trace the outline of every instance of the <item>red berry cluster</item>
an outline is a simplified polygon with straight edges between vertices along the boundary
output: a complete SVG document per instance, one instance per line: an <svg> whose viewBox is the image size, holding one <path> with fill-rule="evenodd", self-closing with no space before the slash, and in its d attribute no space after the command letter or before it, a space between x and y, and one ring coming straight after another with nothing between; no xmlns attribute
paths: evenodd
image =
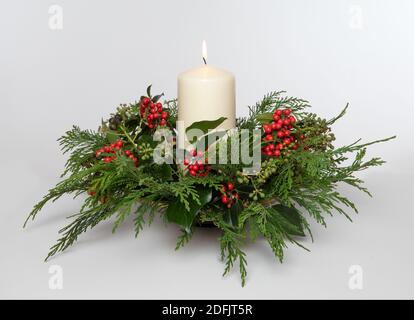
<svg viewBox="0 0 414 320"><path fill-rule="evenodd" d="M209 165L206 165L208 162L207 156L204 160L204 152L202 151L191 150L190 153L190 158L185 158L183 162L184 165L188 168L189 172L190 175L194 177L197 176L205 177L210 172L211 168Z"/></svg>
<svg viewBox="0 0 414 320"><path fill-rule="evenodd" d="M154 129L159 125L164 127L167 123L168 112L163 111L163 105L159 102L155 103L151 102L150 98L145 97L141 100L140 109L140 114L142 118L147 120L148 126L150 129Z"/></svg>
<svg viewBox="0 0 414 320"><path fill-rule="evenodd" d="M263 129L265 134L264 141L269 143L262 148L263 153L269 156L279 157L283 149L289 149L289 148L294 150L298 149L298 145L297 140L292 134L292 130L296 122L296 118L291 114L291 108L287 108L283 110L278 109L274 111L272 123L263 125Z"/></svg>
<svg viewBox="0 0 414 320"><path fill-rule="evenodd" d="M103 162L108 163L109 163L116 159L116 151L121 151L121 150L123 146L123 141L121 140L117 140L116 142L97 150L96 150L95 154L97 158L102 158ZM134 163L135 167L139 166L138 165L138 160L130 150L126 150L125 149L124 154L131 159ZM105 156L101 157L103 153L104 155Z"/></svg>
<svg viewBox="0 0 414 320"><path fill-rule="evenodd" d="M238 193L234 190L234 184L231 182L226 183L228 184L223 184L223 185L220 191L221 195L221 202L227 206L227 208L231 208L232 205L240 198Z"/></svg>

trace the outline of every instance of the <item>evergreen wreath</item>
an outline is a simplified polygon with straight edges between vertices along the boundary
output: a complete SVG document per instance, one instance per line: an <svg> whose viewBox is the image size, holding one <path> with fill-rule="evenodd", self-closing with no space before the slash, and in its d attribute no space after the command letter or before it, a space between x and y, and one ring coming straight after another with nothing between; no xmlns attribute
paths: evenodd
<svg viewBox="0 0 414 320"><path fill-rule="evenodd" d="M325 216L338 212L350 220L346 207L357 212L355 204L336 190L338 183L345 183L371 196L361 180L354 174L371 167L382 165L384 161L376 157L365 161L366 148L373 144L390 140L396 136L367 143L356 142L340 147L334 147L335 136L331 131L331 126L344 115L348 106L335 118L327 120L307 111L310 106L306 100L285 96L283 91L268 93L261 101L250 107L248 116L236 119L238 129L262 129L262 169L255 175L244 175L242 165L208 163L208 152L190 150L183 162L175 158L173 164L158 164L153 161L152 155L158 143L152 138L158 127L174 128L177 120L177 100L160 101L164 94L152 96L150 85L147 94L134 103L120 105L107 121L103 121L97 131L83 130L75 126L58 139L63 153L69 155L61 181L36 204L26 220L34 219L47 202L55 201L65 194L80 195L88 194L79 212L71 217L72 222L59 231L60 237L56 244L52 246L45 260L66 249L74 243L82 233L111 217L115 217L114 232L129 214L134 216L135 236L159 214L168 222L177 224L181 231L176 244L177 250L189 241L198 226L210 225L220 229L222 233L219 239L222 260L225 264L224 276L238 263L243 287L247 276L246 254L241 249L246 240L254 241L260 236L265 238L277 258L281 263L288 241L308 250L297 240L307 234L313 239L306 216L312 217L319 223L326 227ZM222 118L213 121L201 121L190 126L206 131L215 128L226 119Z"/></svg>

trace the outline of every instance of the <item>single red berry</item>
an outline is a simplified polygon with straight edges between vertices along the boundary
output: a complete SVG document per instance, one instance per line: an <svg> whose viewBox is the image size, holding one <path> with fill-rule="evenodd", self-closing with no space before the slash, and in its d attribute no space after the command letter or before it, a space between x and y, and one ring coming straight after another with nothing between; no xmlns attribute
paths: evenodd
<svg viewBox="0 0 414 320"><path fill-rule="evenodd" d="M279 150L283 149L284 147L283 143L280 143L277 145Z"/></svg>
<svg viewBox="0 0 414 320"><path fill-rule="evenodd" d="M126 150L125 153L126 156L130 156L132 154L130 150Z"/></svg>
<svg viewBox="0 0 414 320"><path fill-rule="evenodd" d="M290 120L288 119L284 119L283 121L283 125L288 126L290 125Z"/></svg>
<svg viewBox="0 0 414 320"><path fill-rule="evenodd" d="M297 150L299 146L298 145L296 142L293 146L293 149L296 150Z"/></svg>
<svg viewBox="0 0 414 320"><path fill-rule="evenodd" d="M149 114L148 116L148 120L151 121L154 119L154 115L153 114Z"/></svg>
<svg viewBox="0 0 414 320"><path fill-rule="evenodd" d="M111 149L109 146L105 146L104 148L104 152L107 153L108 153L112 150Z"/></svg>
<svg viewBox="0 0 414 320"><path fill-rule="evenodd" d="M105 163L108 163L112 161L112 158L108 157L105 157L104 160Z"/></svg>
<svg viewBox="0 0 414 320"><path fill-rule="evenodd" d="M144 97L142 101L142 102L144 105L148 105L150 103L150 99L148 97Z"/></svg>
<svg viewBox="0 0 414 320"><path fill-rule="evenodd" d="M123 141L121 140L117 140L116 143L117 146L122 147L123 143Z"/></svg>
<svg viewBox="0 0 414 320"><path fill-rule="evenodd" d="M192 170L197 171L198 171L199 168L198 165L197 166L196 164L192 166Z"/></svg>
<svg viewBox="0 0 414 320"><path fill-rule="evenodd" d="M183 164L187 166L188 164L189 166L189 160L188 159L184 159Z"/></svg>
<svg viewBox="0 0 414 320"><path fill-rule="evenodd" d="M277 134L278 139L279 138L283 138L285 134L284 133L283 131L279 131Z"/></svg>
<svg viewBox="0 0 414 320"><path fill-rule="evenodd" d="M131 153L128 157L132 160L134 160L135 156L132 154Z"/></svg>
<svg viewBox="0 0 414 320"><path fill-rule="evenodd" d="M151 103L150 106L150 108L155 108L156 107L155 103Z"/></svg>
<svg viewBox="0 0 414 320"><path fill-rule="evenodd" d="M274 150L275 146L273 144L269 144L271 145L268 145L269 149L270 150Z"/></svg>
<svg viewBox="0 0 414 320"><path fill-rule="evenodd" d="M112 149L116 147L116 144L114 143L113 142L110 146Z"/></svg>
<svg viewBox="0 0 414 320"><path fill-rule="evenodd" d="M280 115L274 114L273 116L273 120L276 121L280 120Z"/></svg>
<svg viewBox="0 0 414 320"><path fill-rule="evenodd" d="M285 145L288 145L286 146L290 145L291 142L289 138L285 138L283 141Z"/></svg>
<svg viewBox="0 0 414 320"><path fill-rule="evenodd" d="M269 151L266 152L267 157L268 156L272 156L273 154L273 152L269 150Z"/></svg>
<svg viewBox="0 0 414 320"><path fill-rule="evenodd" d="M161 115L162 120L163 119L166 119L168 117L168 113L165 111L163 111Z"/></svg>
<svg viewBox="0 0 414 320"><path fill-rule="evenodd" d="M281 119L280 118L277 122L278 125L283 126L283 120Z"/></svg>
<svg viewBox="0 0 414 320"><path fill-rule="evenodd" d="M289 119L291 123L295 123L296 122L296 118L294 116L290 116Z"/></svg>
<svg viewBox="0 0 414 320"><path fill-rule="evenodd" d="M153 119L157 119L159 116L159 114L158 113L154 113L153 115Z"/></svg>
<svg viewBox="0 0 414 320"><path fill-rule="evenodd" d="M191 150L190 153L192 157L196 157L197 155L197 151L195 150Z"/></svg>
<svg viewBox="0 0 414 320"><path fill-rule="evenodd" d="M161 119L160 124L161 126L165 126L167 123L165 119Z"/></svg>
<svg viewBox="0 0 414 320"><path fill-rule="evenodd" d="M276 122L272 122L271 127L272 130L278 130L277 127L277 123Z"/></svg>
<svg viewBox="0 0 414 320"><path fill-rule="evenodd" d="M228 182L227 185L228 190L231 191L234 189L234 184L230 182Z"/></svg>
<svg viewBox="0 0 414 320"><path fill-rule="evenodd" d="M264 130L264 132L268 134L272 132L272 130L271 126L270 126L266 124L266 125L263 126Z"/></svg>
<svg viewBox="0 0 414 320"><path fill-rule="evenodd" d="M162 108L162 105L159 101L157 104L156 102L156 106L158 109Z"/></svg>
<svg viewBox="0 0 414 320"><path fill-rule="evenodd" d="M154 125L151 123L149 123L148 126L151 130L152 129L154 128Z"/></svg>
<svg viewBox="0 0 414 320"><path fill-rule="evenodd" d="M223 204L227 204L228 202L228 197L224 195L221 197L221 201Z"/></svg>
<svg viewBox="0 0 414 320"><path fill-rule="evenodd" d="M152 113L153 114L157 112L157 109L155 108L150 108L150 113Z"/></svg>
<svg viewBox="0 0 414 320"><path fill-rule="evenodd" d="M97 150L95 153L96 157L99 157L101 153L100 150Z"/></svg>
<svg viewBox="0 0 414 320"><path fill-rule="evenodd" d="M280 151L279 150L275 150L273 154L275 155L273 156L279 157L280 155Z"/></svg>
<svg viewBox="0 0 414 320"><path fill-rule="evenodd" d="M301 140L304 140L305 139L305 135L303 134L301 134L300 137Z"/></svg>
<svg viewBox="0 0 414 320"><path fill-rule="evenodd" d="M196 176L197 173L195 172L197 171L191 170L190 171L190 175L192 176Z"/></svg>
<svg viewBox="0 0 414 320"><path fill-rule="evenodd" d="M232 205L231 203L228 203L227 206L228 209L230 209Z"/></svg>
<svg viewBox="0 0 414 320"><path fill-rule="evenodd" d="M276 110L275 113L276 115L281 116L282 115L282 111L280 110Z"/></svg>
<svg viewBox="0 0 414 320"><path fill-rule="evenodd" d="M265 139L268 141L269 141L273 140L273 136L271 134L267 134L269 135L266 135Z"/></svg>
<svg viewBox="0 0 414 320"><path fill-rule="evenodd" d="M293 141L295 140L293 136L290 136L289 138L291 142L295 142Z"/></svg>
<svg viewBox="0 0 414 320"><path fill-rule="evenodd" d="M283 111L286 116L287 114L287 116L291 114L291 109L287 108L289 109L286 109Z"/></svg>

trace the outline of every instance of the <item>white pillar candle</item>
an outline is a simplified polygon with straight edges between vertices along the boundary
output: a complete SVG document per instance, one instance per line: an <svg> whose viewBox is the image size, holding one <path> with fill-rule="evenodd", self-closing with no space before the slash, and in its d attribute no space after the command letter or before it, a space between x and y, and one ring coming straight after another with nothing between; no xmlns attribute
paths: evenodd
<svg viewBox="0 0 414 320"><path fill-rule="evenodd" d="M192 123L205 120L215 120L221 117L228 118L217 128L224 129L230 129L235 127L235 79L233 74L205 63L201 66L182 73L178 76L178 120L184 122L184 128L189 127ZM203 42L203 58L206 63L207 55L205 42Z"/></svg>

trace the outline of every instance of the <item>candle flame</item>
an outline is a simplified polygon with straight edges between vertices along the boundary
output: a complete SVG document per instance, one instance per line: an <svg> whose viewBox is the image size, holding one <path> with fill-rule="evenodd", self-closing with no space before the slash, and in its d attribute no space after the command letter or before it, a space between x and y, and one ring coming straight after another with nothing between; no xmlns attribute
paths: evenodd
<svg viewBox="0 0 414 320"><path fill-rule="evenodd" d="M202 56L205 63L206 63L207 59L207 47L206 42L207 41L203 40L202 45Z"/></svg>

